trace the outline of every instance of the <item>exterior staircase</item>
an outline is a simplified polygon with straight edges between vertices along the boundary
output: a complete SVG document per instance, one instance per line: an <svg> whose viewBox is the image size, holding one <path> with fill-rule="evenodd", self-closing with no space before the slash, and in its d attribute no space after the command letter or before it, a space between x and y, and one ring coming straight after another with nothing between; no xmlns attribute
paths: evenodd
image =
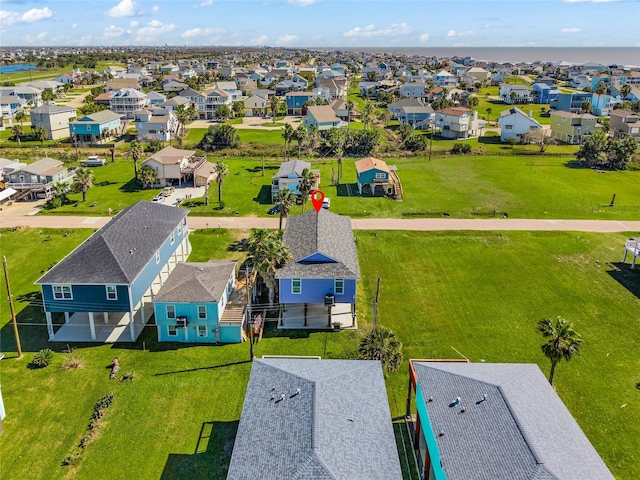
<svg viewBox="0 0 640 480"><path fill-rule="evenodd" d="M242 324L245 314L246 306L242 305L234 305L228 304L220 320L221 323L231 323Z"/></svg>

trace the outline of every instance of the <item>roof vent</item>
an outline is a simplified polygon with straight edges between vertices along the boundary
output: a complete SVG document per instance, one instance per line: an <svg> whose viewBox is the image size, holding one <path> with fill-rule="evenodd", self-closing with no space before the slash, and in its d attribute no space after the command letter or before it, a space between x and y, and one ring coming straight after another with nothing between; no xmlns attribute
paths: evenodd
<svg viewBox="0 0 640 480"><path fill-rule="evenodd" d="M483 398L477 401L476 404L479 404L485 402L487 398L487 394L485 392L483 395Z"/></svg>
<svg viewBox="0 0 640 480"><path fill-rule="evenodd" d="M433 402L433 396L430 396L428 400L428 402Z"/></svg>
<svg viewBox="0 0 640 480"><path fill-rule="evenodd" d="M444 430L440 430L439 434L439 438L440 437L444 436Z"/></svg>
<svg viewBox="0 0 640 480"><path fill-rule="evenodd" d="M456 407L455 406L459 405L460 401L461 400L459 396L448 406L452 407Z"/></svg>

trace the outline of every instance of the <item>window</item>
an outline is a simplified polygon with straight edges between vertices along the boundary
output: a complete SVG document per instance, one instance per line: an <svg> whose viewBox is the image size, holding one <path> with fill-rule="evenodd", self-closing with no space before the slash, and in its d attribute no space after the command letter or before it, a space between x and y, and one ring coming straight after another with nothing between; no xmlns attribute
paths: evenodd
<svg viewBox="0 0 640 480"><path fill-rule="evenodd" d="M206 306L204 305L198 305L198 319L207 319L207 313Z"/></svg>
<svg viewBox="0 0 640 480"><path fill-rule="evenodd" d="M172 325L171 325L169 326L168 327L168 335L171 336L177 336L177 327Z"/></svg>
<svg viewBox="0 0 640 480"><path fill-rule="evenodd" d="M54 299L59 300L72 300L72 295L71 286L55 285L53 287L53 293Z"/></svg>
<svg viewBox="0 0 640 480"><path fill-rule="evenodd" d="M114 285L107 285L106 288L106 292L107 300L117 300L117 287Z"/></svg>
<svg viewBox="0 0 640 480"><path fill-rule="evenodd" d="M180 234L182 233L182 225L180 224L178 224L177 230L179 235Z"/></svg>
<svg viewBox="0 0 640 480"><path fill-rule="evenodd" d="M337 294L344 294L344 279L335 279L334 282L334 293Z"/></svg>
<svg viewBox="0 0 640 480"><path fill-rule="evenodd" d="M176 315L175 306L173 305L167 305L166 308L166 313L167 319L176 319Z"/></svg>
<svg viewBox="0 0 640 480"><path fill-rule="evenodd" d="M384 173L376 173L375 175L376 179L386 179L386 174Z"/></svg>
<svg viewBox="0 0 640 480"><path fill-rule="evenodd" d="M208 336L207 327L206 325L198 325L198 337L204 337Z"/></svg>
<svg viewBox="0 0 640 480"><path fill-rule="evenodd" d="M158 264L160 263L160 254L159 250L158 250L155 255L155 259L157 265Z"/></svg>
<svg viewBox="0 0 640 480"><path fill-rule="evenodd" d="M513 125L505 125L505 129L508 130L509 130L513 129Z"/></svg>
<svg viewBox="0 0 640 480"><path fill-rule="evenodd" d="M302 291L302 286L301 279L292 279L292 294L300 294Z"/></svg>
<svg viewBox="0 0 640 480"><path fill-rule="evenodd" d="M170 237L170 243L173 244L175 243L175 235L173 231L172 230Z"/></svg>

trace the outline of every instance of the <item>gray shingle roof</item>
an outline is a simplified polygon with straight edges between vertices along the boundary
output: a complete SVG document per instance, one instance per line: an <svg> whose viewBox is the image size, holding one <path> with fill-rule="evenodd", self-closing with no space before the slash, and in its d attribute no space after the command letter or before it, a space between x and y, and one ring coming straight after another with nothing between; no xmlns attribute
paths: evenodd
<svg viewBox="0 0 640 480"><path fill-rule="evenodd" d="M301 215L288 217L283 240L289 249L292 256L292 261L276 272L276 278L360 278L360 271L350 217L333 214L325 209L318 211L310 210ZM314 253L319 253L335 261L326 263L308 263L303 260Z"/></svg>
<svg viewBox="0 0 640 480"><path fill-rule="evenodd" d="M153 301L164 302L219 302L224 292L232 272L237 265L237 261L208 261L210 262L178 263L156 295Z"/></svg>
<svg viewBox="0 0 640 480"><path fill-rule="evenodd" d="M188 214L188 210L144 201L140 201L117 214L112 220L90 237L38 280L35 284L130 284L150 261L155 257L156 252L177 226Z"/></svg>
<svg viewBox="0 0 640 480"><path fill-rule="evenodd" d="M426 362L415 362L414 366L439 451L446 476L458 480L530 480L535 479L574 480L590 478L614 479L607 467L537 366L533 364L489 364ZM461 398L459 405L450 406L457 396ZM483 394L488 395L483 402Z"/></svg>
<svg viewBox="0 0 640 480"><path fill-rule="evenodd" d="M70 107L47 104L30 110L31 113L44 114L69 113L77 111L76 109Z"/></svg>
<svg viewBox="0 0 640 480"><path fill-rule="evenodd" d="M402 478L381 365L379 361L290 359L262 359L254 361L227 478L231 480L252 479L393 480Z"/></svg>
<svg viewBox="0 0 640 480"><path fill-rule="evenodd" d="M304 169L311 169L311 163L297 159L294 160L288 161L282 163L275 177L281 178L291 175L301 176Z"/></svg>

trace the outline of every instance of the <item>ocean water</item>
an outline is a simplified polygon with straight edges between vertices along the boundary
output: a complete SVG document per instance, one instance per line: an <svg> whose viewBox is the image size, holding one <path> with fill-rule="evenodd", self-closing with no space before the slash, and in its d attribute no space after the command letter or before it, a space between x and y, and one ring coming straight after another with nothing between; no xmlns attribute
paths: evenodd
<svg viewBox="0 0 640 480"><path fill-rule="evenodd" d="M539 61L556 63L563 61L575 64L582 64L590 62L594 62L606 65L640 65L640 48L634 47L531 47L435 47L431 48L425 47L362 47L360 48L336 48L336 50L349 51L356 51L370 53L393 53L412 56L414 55L423 56L451 57L458 56L463 57L470 56L477 60L514 63Z"/></svg>

